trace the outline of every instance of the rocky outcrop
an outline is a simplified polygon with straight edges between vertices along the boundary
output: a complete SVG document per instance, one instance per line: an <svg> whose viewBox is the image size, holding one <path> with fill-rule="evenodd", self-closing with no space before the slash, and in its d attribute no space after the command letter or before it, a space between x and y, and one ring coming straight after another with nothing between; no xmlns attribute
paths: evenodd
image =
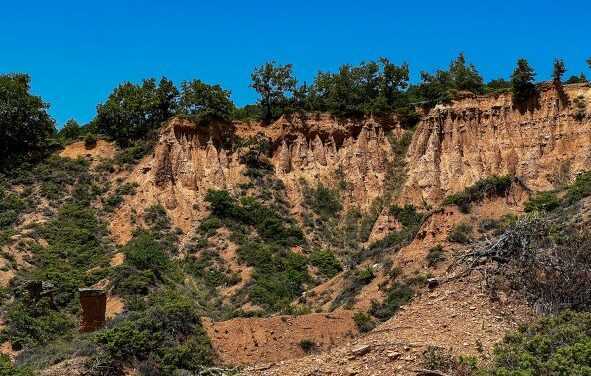
<svg viewBox="0 0 591 376"><path fill-rule="evenodd" d="M407 156L409 173L404 192L406 198L418 203L437 203L447 194L458 191L482 178L495 174L500 175L511 174L519 177L530 188L536 190L546 190L575 177L578 172L591 169L591 122L588 115L579 120L573 99L582 95L587 103L591 103L591 89L586 85L567 85L565 92L569 99L562 98L555 88L549 85L541 88L540 98L530 108L523 111L513 108L510 94L495 96L465 98L448 106L438 106L422 119L418 126Z"/></svg>

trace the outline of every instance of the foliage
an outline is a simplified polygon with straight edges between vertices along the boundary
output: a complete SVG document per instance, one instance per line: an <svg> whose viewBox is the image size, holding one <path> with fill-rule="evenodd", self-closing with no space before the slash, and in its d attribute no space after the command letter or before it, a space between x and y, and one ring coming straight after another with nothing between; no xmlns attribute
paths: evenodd
<svg viewBox="0 0 591 376"><path fill-rule="evenodd" d="M406 204L403 208L396 205L392 206L389 211L391 215L395 217L399 222L403 226L408 228L415 227L419 226L423 221L424 215L418 212L415 207L411 204Z"/></svg>
<svg viewBox="0 0 591 376"><path fill-rule="evenodd" d="M211 346L198 318L199 313L192 299L177 291L165 290L149 296L149 303L139 309L130 312L125 319L115 322L112 326L97 333L95 338L100 350L105 353L111 361L110 366L114 368L120 368L124 362L138 361L144 363L144 367L163 375L172 375L176 370L198 371L202 366L211 364L213 360Z"/></svg>
<svg viewBox="0 0 591 376"><path fill-rule="evenodd" d="M70 332L76 325L74 318L64 313L56 311L50 308L48 301L45 299L39 302L28 301L25 303L15 303L9 306L6 317L8 324L3 334L10 340L14 349L18 350L35 346L44 345L56 338Z"/></svg>
<svg viewBox="0 0 591 376"><path fill-rule="evenodd" d="M427 265L430 267L434 266L443 261L446 259L445 254L441 245L437 245L437 246L430 248L427 255L426 256Z"/></svg>
<svg viewBox="0 0 591 376"><path fill-rule="evenodd" d="M308 189L304 190L304 200L306 205L310 206L315 213L324 219L334 217L341 211L342 207L338 192L327 187L320 183L316 188Z"/></svg>
<svg viewBox="0 0 591 376"><path fill-rule="evenodd" d="M562 82L562 78L565 72L566 72L566 68L563 60L561 59L555 59L554 64L553 62L552 80L555 86L561 86Z"/></svg>
<svg viewBox="0 0 591 376"><path fill-rule="evenodd" d="M296 82L292 72L292 64L282 65L278 65L275 61L270 61L255 69L251 76L252 82L250 86L256 90L260 97L259 102L263 112L262 119L266 121L270 121L281 115L286 110L288 99L288 95L294 91Z"/></svg>
<svg viewBox="0 0 591 376"><path fill-rule="evenodd" d="M300 349L301 348L305 353L309 353L316 349L317 345L316 344L313 340L308 339L304 339L299 342Z"/></svg>
<svg viewBox="0 0 591 376"><path fill-rule="evenodd" d="M147 137L150 131L154 130L164 121L173 115L176 111L178 91L172 82L163 77L157 84L155 79L145 79L140 86L129 82L119 85L110 95L106 103L97 105L97 116L94 121L101 132L111 137L121 145L126 146L130 145L133 141Z"/></svg>
<svg viewBox="0 0 591 376"><path fill-rule="evenodd" d="M67 204L60 209L57 218L50 221L38 229L39 234L48 244L46 248L38 247L34 248L34 257L32 262L35 267L30 273L25 272L26 277L34 280L51 281L55 286L57 291L54 297L54 301L57 306L62 307L74 304L78 288L92 284L97 281L98 276L85 271L96 265L106 262L105 251L105 243L106 229L103 223L98 220L94 210L77 204Z"/></svg>
<svg viewBox="0 0 591 376"><path fill-rule="evenodd" d="M339 272L342 271L342 267L340 263L336 257L332 252L325 250L315 250L309 257L310 264L318 268L320 273L324 276L330 278L334 276Z"/></svg>
<svg viewBox="0 0 591 376"><path fill-rule="evenodd" d="M213 215L217 217L229 228L233 231L233 238L239 245L238 254L241 261L253 267L252 282L248 287L249 295L253 303L258 304L271 311L287 310L292 299L304 292L304 283L309 282L308 265L308 260L304 257L291 251L289 247L304 243L303 233L291 219L281 216L273 208L264 206L253 197L244 197L239 201L235 199L226 191L220 191L210 190L206 197ZM256 237L247 237L249 227L256 231Z"/></svg>
<svg viewBox="0 0 591 376"><path fill-rule="evenodd" d="M426 369L436 372L438 371L447 374L459 376L472 376L477 369L476 364L476 359L469 357L455 357L446 350L442 348L433 346L428 346L426 350L423 352L422 357L421 366Z"/></svg>
<svg viewBox="0 0 591 376"><path fill-rule="evenodd" d="M363 333L368 332L375 328L376 324L371 317L371 316L366 313L362 312L356 312L353 317L359 331Z"/></svg>
<svg viewBox="0 0 591 376"><path fill-rule="evenodd" d="M587 312L579 313L568 311L564 311L554 316L546 316L507 335L502 342L495 347L493 366L485 371L487 375L585 375L591 373L591 314Z"/></svg>
<svg viewBox="0 0 591 376"><path fill-rule="evenodd" d="M464 244L470 243L472 240L471 236L472 228L469 224L465 223L459 223L454 226L448 235L448 241L453 242Z"/></svg>
<svg viewBox="0 0 591 376"><path fill-rule="evenodd" d="M587 79L585 75L582 73L578 76L573 75L566 80L565 83L568 84L587 83Z"/></svg>
<svg viewBox="0 0 591 376"><path fill-rule="evenodd" d="M221 88L219 85L209 85L199 80L194 80L181 83L181 92L179 100L179 112L183 114L195 117L200 121L208 122L213 120L230 121L233 112L234 106L230 98L230 92Z"/></svg>
<svg viewBox="0 0 591 376"><path fill-rule="evenodd" d="M461 211L465 213L469 212L471 203L481 200L489 196L497 195L498 196L506 194L510 188L512 183L512 178L509 176L491 176L480 180L468 187L467 187L461 192L448 196L444 202L447 205L455 205L459 207Z"/></svg>
<svg viewBox="0 0 591 376"><path fill-rule="evenodd" d="M532 98L537 95L538 91L533 81L535 76L535 73L533 69L526 60L522 58L517 60L517 65L511 76L513 95L513 100L514 104L521 106L525 105Z"/></svg>
<svg viewBox="0 0 591 376"><path fill-rule="evenodd" d="M591 171L579 174L576 178L573 184L567 187L567 191L565 201L570 204L580 200L585 197L591 195Z"/></svg>
<svg viewBox="0 0 591 376"><path fill-rule="evenodd" d="M359 66L342 65L337 73L319 72L315 79L313 84L307 91L304 108L310 111L327 111L339 117L358 116L365 114L387 114L396 112L404 126L412 126L416 120L416 115L403 90L408 86L409 70L405 63L398 67L385 58L381 58L377 61L362 62Z"/></svg>
<svg viewBox="0 0 591 376"><path fill-rule="evenodd" d="M512 90L512 86L511 82L506 80L502 78L498 79L495 79L490 81L486 84L485 91L488 93L500 93L509 92Z"/></svg>
<svg viewBox="0 0 591 376"><path fill-rule="evenodd" d="M47 111L49 105L39 97L30 94L30 76L23 74L0 75L0 169L4 169L15 164L16 160L26 160L32 158L37 158L45 154L49 146L49 139L54 135L54 123Z"/></svg>
<svg viewBox="0 0 591 376"><path fill-rule="evenodd" d="M59 138L65 141L70 141L75 140L82 135L82 129L79 124L75 119L69 119L64 125L61 130L57 134Z"/></svg>
<svg viewBox="0 0 591 376"><path fill-rule="evenodd" d="M0 376L34 376L33 372L27 369L23 368L17 368L13 366L11 361L7 354L0 354Z"/></svg>
<svg viewBox="0 0 591 376"><path fill-rule="evenodd" d="M476 94L483 94L485 88L482 78L476 69L474 65L467 63L463 53L461 53L450 64L448 71L441 70L437 70L433 75L426 72L421 72L422 83L417 87L417 94L430 105L441 103L449 102L458 91L469 91Z"/></svg>
<svg viewBox="0 0 591 376"><path fill-rule="evenodd" d="M559 198L552 192L542 192L531 196L525 204L525 212L542 211L551 211L559 207L561 203Z"/></svg>
<svg viewBox="0 0 591 376"><path fill-rule="evenodd" d="M388 290L385 300L381 304L376 301L372 301L370 311L373 316L383 321L387 320L395 314L399 310L401 306L409 302L414 295L414 291L411 286L403 282L394 283L394 286Z"/></svg>

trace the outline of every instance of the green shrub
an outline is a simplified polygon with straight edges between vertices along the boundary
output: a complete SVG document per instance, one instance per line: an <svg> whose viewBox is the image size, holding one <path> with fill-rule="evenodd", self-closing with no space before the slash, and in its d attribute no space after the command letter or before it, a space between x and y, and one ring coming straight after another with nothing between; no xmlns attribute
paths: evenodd
<svg viewBox="0 0 591 376"><path fill-rule="evenodd" d="M175 370L197 371L202 366L211 364L213 360L213 355L209 341L198 318L199 313L192 299L177 291L166 290L151 295L148 303L143 310L130 312L124 319L116 322L110 327L100 331L95 336L98 347L112 359L112 364L116 366L122 362L145 361L149 359L152 363L149 368L159 371L159 374L173 374Z"/></svg>
<svg viewBox="0 0 591 376"><path fill-rule="evenodd" d="M13 366L11 361L7 354L0 354L0 376L33 376L34 374L32 371L25 368L18 368Z"/></svg>
<svg viewBox="0 0 591 376"><path fill-rule="evenodd" d="M445 260L446 258L442 248L441 245L437 245L437 246L430 248L427 255L426 256L426 260L429 267L432 267Z"/></svg>
<svg viewBox="0 0 591 376"><path fill-rule="evenodd" d="M210 216L201 223L199 227L201 231L202 231L206 234L209 235L213 234L216 230L222 226L222 223L219 218L218 218L214 216Z"/></svg>
<svg viewBox="0 0 591 376"><path fill-rule="evenodd" d="M368 314L363 312L356 312L353 317L359 331L363 333L368 332L375 328L376 324Z"/></svg>
<svg viewBox="0 0 591 376"><path fill-rule="evenodd" d="M90 133L86 135L84 139L84 144L86 149L93 149L97 144L97 139L95 135Z"/></svg>
<svg viewBox="0 0 591 376"><path fill-rule="evenodd" d="M406 204L403 208L396 206L392 206L390 209L390 214L396 218L404 227L416 227L420 225L424 219L424 215L418 212L415 207L411 204Z"/></svg>
<svg viewBox="0 0 591 376"><path fill-rule="evenodd" d="M585 312L578 313L570 311L565 311L557 315L544 317L531 324L522 327L517 331L506 336L502 342L495 347L493 366L485 371L488 375L585 375L591 373L591 313Z"/></svg>
<svg viewBox="0 0 591 376"><path fill-rule="evenodd" d="M320 183L316 188L304 192L306 204L310 206L314 212L322 218L329 218L336 217L342 208L338 192L327 187Z"/></svg>
<svg viewBox="0 0 591 376"><path fill-rule="evenodd" d="M305 353L309 353L315 350L317 346L315 342L312 340L308 339L304 339L299 342L300 349L301 348Z"/></svg>
<svg viewBox="0 0 591 376"><path fill-rule="evenodd" d="M587 196L591 195L591 170L590 172L580 173L576 178L574 183L567 188L567 193L565 198L567 203L571 204L576 202Z"/></svg>
<svg viewBox="0 0 591 376"><path fill-rule="evenodd" d="M542 211L552 211L560 206L560 199L552 192L542 192L531 196L525 204L525 212Z"/></svg>
<svg viewBox="0 0 591 376"><path fill-rule="evenodd" d="M383 303L379 303L375 300L371 302L370 313L375 317L383 321L387 320L395 314L399 310L401 306L409 302L414 295L413 288L405 283L396 283L392 288L388 290L387 295Z"/></svg>
<svg viewBox="0 0 591 376"><path fill-rule="evenodd" d="M332 252L325 250L316 250L309 256L310 263L318 268L321 274L329 278L334 276L343 269L342 268L341 265L336 257Z"/></svg>
<svg viewBox="0 0 591 376"><path fill-rule="evenodd" d="M471 236L472 228L469 224L465 223L459 223L453 227L451 231L448 235L448 241L453 242L464 244L470 243L472 240Z"/></svg>
<svg viewBox="0 0 591 376"><path fill-rule="evenodd" d="M77 321L72 317L68 315L49 308L49 304L46 300L36 303L28 301L26 305L19 302L10 305L6 317L8 325L5 329L5 333L9 338L14 349L18 350L35 346L44 345L56 338L70 332L77 325Z"/></svg>
<svg viewBox="0 0 591 376"><path fill-rule="evenodd" d="M478 181L474 184L466 188L461 192L448 196L444 202L447 205L455 205L459 207L461 211L466 213L469 212L471 203L481 200L488 196L497 195L497 196L505 194L511 186L512 180L511 176L492 176Z"/></svg>

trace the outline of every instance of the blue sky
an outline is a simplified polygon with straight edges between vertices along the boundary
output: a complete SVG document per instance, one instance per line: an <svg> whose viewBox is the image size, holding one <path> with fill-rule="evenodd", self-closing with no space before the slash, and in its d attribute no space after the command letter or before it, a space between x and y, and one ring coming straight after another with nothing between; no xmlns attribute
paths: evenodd
<svg viewBox="0 0 591 376"><path fill-rule="evenodd" d="M561 1L540 0L500 1L347 1L138 1L32 1L0 0L0 73L25 72L31 74L33 91L51 104L50 112L60 127L71 116L84 123L94 116L97 103L103 102L114 87L122 81L138 81L146 77L166 76L176 82L198 78L210 83L218 83L232 92L232 97L239 106L256 101L256 93L248 87L250 73L255 66L273 58L281 63L292 63L299 81L311 81L318 70L333 70L343 63L356 64L363 60L386 56L396 63L409 62L413 81L418 81L419 71L444 67L462 50L487 80L509 75L518 56L527 58L537 71L539 80L548 78L554 57L564 57L570 75L583 71L591 75L584 62L591 54L591 3L583 0Z"/></svg>

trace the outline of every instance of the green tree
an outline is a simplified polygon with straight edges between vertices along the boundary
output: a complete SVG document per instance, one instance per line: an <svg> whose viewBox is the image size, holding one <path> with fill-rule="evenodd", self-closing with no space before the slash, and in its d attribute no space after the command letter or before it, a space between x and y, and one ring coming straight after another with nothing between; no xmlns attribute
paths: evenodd
<svg viewBox="0 0 591 376"><path fill-rule="evenodd" d="M526 59L521 58L517 61L517 65L511 77L513 93L513 101L515 104L524 105L532 97L537 94L537 89L533 81L535 76L535 73L533 69L529 64Z"/></svg>
<svg viewBox="0 0 591 376"><path fill-rule="evenodd" d="M587 79L585 75L581 72L578 76L573 75L566 80L565 83L567 84L586 83L587 81Z"/></svg>
<svg viewBox="0 0 591 376"><path fill-rule="evenodd" d="M49 144L49 140L54 134L54 123L46 110L50 107L41 98L30 93L30 76L23 74L0 75L0 168L5 168L9 162L40 156L46 152Z"/></svg>
<svg viewBox="0 0 591 376"><path fill-rule="evenodd" d="M566 72L566 68L564 63L562 59L555 59L553 66L552 80L555 86L562 86L562 78L565 72Z"/></svg>
<svg viewBox="0 0 591 376"><path fill-rule="evenodd" d="M588 60L586 61L590 68L591 68L591 58L588 58L590 59L586 59Z"/></svg>
<svg viewBox="0 0 591 376"><path fill-rule="evenodd" d="M484 87L483 80L479 73L473 64L467 64L464 54L460 53L456 59L451 62L449 69L450 78L452 83L453 89L469 91L476 94L482 94L484 91Z"/></svg>
<svg viewBox="0 0 591 376"><path fill-rule="evenodd" d="M118 86L109 97L106 103L97 105L97 116L95 120L97 126L100 131L116 140L120 145L126 145L132 141L145 137L150 131L156 128L164 121L171 117L176 111L178 95L178 91L171 81L162 78L158 86L155 79L146 79L139 85L127 82Z"/></svg>
<svg viewBox="0 0 591 376"><path fill-rule="evenodd" d="M230 92L221 88L219 85L209 85L199 80L193 80L181 83L181 93L179 103L179 109L181 113L197 117L198 119L207 121L212 120L219 120L230 121L234 110L234 106L230 98Z"/></svg>
<svg viewBox="0 0 591 376"><path fill-rule="evenodd" d="M266 121L270 121L280 116L284 111L288 103L288 96L292 94L295 88L296 80L293 74L291 64L283 65L278 65L275 61L265 63L261 66L256 68L251 75L252 82L250 86L258 92L260 96L259 102L263 111L262 118Z"/></svg>
<svg viewBox="0 0 591 376"><path fill-rule="evenodd" d="M69 119L65 124L63 128L57 133L59 137L64 140L73 140L79 137L82 133L82 129L79 124L75 119Z"/></svg>

